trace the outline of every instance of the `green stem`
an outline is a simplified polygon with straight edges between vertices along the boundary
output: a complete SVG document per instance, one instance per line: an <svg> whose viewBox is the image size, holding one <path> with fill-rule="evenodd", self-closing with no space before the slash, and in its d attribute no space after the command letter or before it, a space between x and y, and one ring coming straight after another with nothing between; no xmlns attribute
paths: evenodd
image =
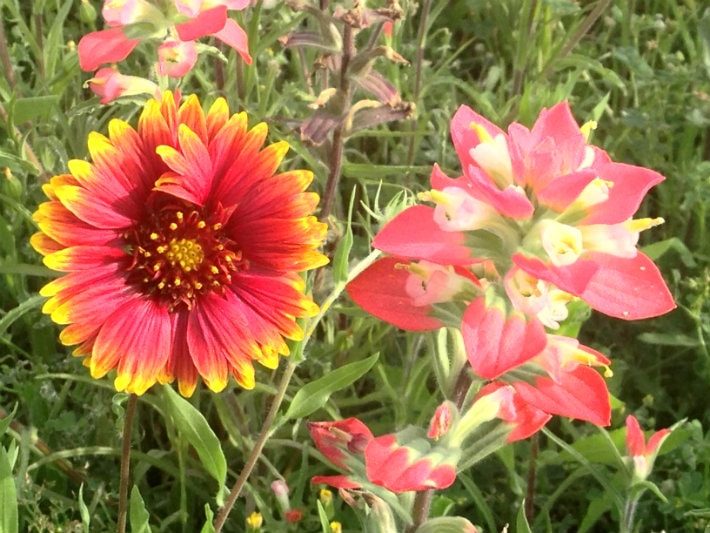
<svg viewBox="0 0 710 533"><path fill-rule="evenodd" d="M620 524L619 533L633 533L634 527L635 515L640 497L640 493L633 495L628 495L625 500L622 519Z"/></svg>
<svg viewBox="0 0 710 533"><path fill-rule="evenodd" d="M234 505L256 464L269 436L270 430L285 395L287 389L296 367L296 362L292 358L288 363L281 378L277 392L272 403L262 426L260 433L238 478L231 490L225 504L220 511L214 523L215 533L220 533Z"/></svg>
<svg viewBox="0 0 710 533"><path fill-rule="evenodd" d="M417 36L417 51L415 63L415 82L413 90L413 101L417 106L421 90L422 71L426 41L426 33L428 26L428 20L431 7L431 0L424 0L420 14L420 23ZM412 166L414 161L416 140L417 124L416 119L412 124L412 135L409 142L407 157L407 165Z"/></svg>
<svg viewBox="0 0 710 533"><path fill-rule="evenodd" d="M308 322L304 328L304 338L293 352L281 378L275 395L257 439L237 480L232 488L224 506L220 510L214 523L215 533L220 533L236 501L244 487L256 464L267 441L273 433L275 419L285 395L295 370L316 327L331 306L340 295L349 281L355 277L372 263L380 255L380 251L373 251L352 269L346 282L337 285L323 303L319 313Z"/></svg>
<svg viewBox="0 0 710 533"><path fill-rule="evenodd" d="M138 397L134 394L130 394L128 401L124 421L122 436L123 441L122 447L120 477L119 496L119 504L117 528L117 533L125 533L126 529L128 502L128 491L130 476L130 464L131 440L133 421L136 411Z"/></svg>

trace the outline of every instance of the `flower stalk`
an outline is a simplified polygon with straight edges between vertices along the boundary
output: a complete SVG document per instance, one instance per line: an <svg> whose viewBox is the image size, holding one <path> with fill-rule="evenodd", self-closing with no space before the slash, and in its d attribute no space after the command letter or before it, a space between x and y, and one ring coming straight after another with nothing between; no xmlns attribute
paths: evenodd
<svg viewBox="0 0 710 533"><path fill-rule="evenodd" d="M345 138L345 121L340 121L333 134L330 158L330 166L321 208L321 219L326 219L332 211L337 187L341 175ZM353 28L345 21L343 33L343 45L340 74L340 81L339 86L344 104L342 115L346 117L349 113L351 96L348 70L354 51L354 41Z"/></svg>
<svg viewBox="0 0 710 533"><path fill-rule="evenodd" d="M125 533L126 529L128 505L128 491L130 479L130 465L131 443L133 421L137 408L137 403L138 397L134 394L130 394L128 400L124 421L122 436L122 447L119 492L119 504L117 528L117 533Z"/></svg>

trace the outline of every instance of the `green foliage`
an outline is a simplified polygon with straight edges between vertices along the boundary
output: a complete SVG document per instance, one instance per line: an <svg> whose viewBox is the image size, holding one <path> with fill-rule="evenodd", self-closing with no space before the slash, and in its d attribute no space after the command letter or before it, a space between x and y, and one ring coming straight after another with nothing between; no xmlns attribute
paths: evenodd
<svg viewBox="0 0 710 533"><path fill-rule="evenodd" d="M710 417L705 400L710 383L710 247L707 200L710 194L710 11L698 0L575 1L491 0L433 1L423 41L423 62L417 62L421 2L401 1L405 17L396 24L391 46L411 63L410 67L382 61L378 68L416 108L416 119L360 130L348 139L327 249L334 253L334 266L313 286L318 303L370 249L370 240L380 225L425 188L434 161L453 176L461 171L448 135L448 120L462 102L503 126L513 119L529 124L541 108L569 98L578 121L598 120L593 140L618 160L654 168L666 176L641 209L650 216L663 216L667 223L644 236L644 251L658 262L678 302L678 310L658 319L628 324L576 308L574 325L584 342L611 356L615 375L609 382L616 402L612 427L621 428L626 413L635 412L644 427L666 427L683 418L690 420L667 441L650 478L668 501L646 494L637 511L640 531L704 531L710 524ZM135 121L141 98L126 98L104 107L82 85L91 75L80 72L74 45L84 33L100 28L101 21L86 15L85 3L71 0L0 0L0 18L9 65L0 64L0 172L0 230L0 408L17 405L13 418L0 409L0 531L115 531L120 433L110 380L92 380L83 366L57 340L57 327L38 311L44 301L35 292L53 276L28 245L36 228L31 215L43 198L41 187L51 175L64 172L68 159L87 156L86 137L91 130L102 131L113 116ZM291 506L305 510L298 531L327 531L310 476L334 472L317 460L304 421L359 416L379 435L411 424L425 426L443 391L451 388L444 370L446 341L434 360L435 340L398 331L366 316L344 296L336 300L315 331L285 397L287 405L224 532L244 531L244 518L255 509L264 515L264 531L289 531L269 487L275 478L288 480ZM141 399L135 435L130 521L134 531L211 531L212 507L223 498L223 487L235 479L254 442L278 382L278 372L261 369L253 392L232 387L216 396L200 387L188 402L169 388L151 390ZM523 508L510 503L526 499L531 456L536 456L533 531L617 531L623 430L611 429L607 436L590 427L556 419L535 445L524 441L479 462L450 489L434 497L432 516L464 516L489 531L500 531L507 522L525 532ZM233 51L203 57L179 86L185 95L197 91L206 103L223 94L233 109L248 111L251 123L267 119L273 139L286 138L293 148L284 168L310 167L316 174L316 190L324 191L330 155L326 146L312 147L301 141L296 128L308 116L319 91L312 68L317 52L284 50L278 39L294 29L311 28L303 15L281 5L274 9L254 8L238 14L249 35L254 67L239 64ZM125 72L150 73L153 60L148 46L141 45L121 69ZM336 497L333 517L349 532L364 530L354 511Z"/></svg>

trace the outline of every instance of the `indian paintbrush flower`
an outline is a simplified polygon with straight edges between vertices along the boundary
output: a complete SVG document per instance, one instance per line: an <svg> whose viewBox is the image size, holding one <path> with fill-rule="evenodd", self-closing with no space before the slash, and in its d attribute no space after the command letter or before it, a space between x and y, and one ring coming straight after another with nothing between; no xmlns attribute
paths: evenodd
<svg viewBox="0 0 710 533"><path fill-rule="evenodd" d="M626 420L626 447L628 455L631 461L634 478L642 481L646 479L652 470L655 459L661 446L665 440L670 435L671 430L667 428L656 431L647 441L636 417L630 414Z"/></svg>
<svg viewBox="0 0 710 533"><path fill-rule="evenodd" d="M94 71L103 66L125 60L143 40L161 40L157 53L156 69L159 75L180 78L189 72L196 62L198 53L197 40L212 35L236 51L248 65L253 61L248 50L248 40L245 32L228 14L228 10L242 10L249 6L249 0L172 0L159 7L146 0L104 0L102 12L107 28L84 35L77 46L80 66L83 71ZM102 104L110 101L104 93L96 92L102 97ZM92 90L99 88L92 84ZM143 92L153 93L149 89Z"/></svg>
<svg viewBox="0 0 710 533"><path fill-rule="evenodd" d="M419 199L431 205L410 206L384 225L373 240L373 246L387 254L354 279L347 288L351 298L368 312L405 330L424 331L447 326L460 328L471 366L479 378L512 383L523 400L547 413L580 418L599 424L609 424L608 394L603 380L590 366L609 367L607 358L585 347L562 349L574 342L547 335L545 328L555 331L568 317L568 304L579 299L605 314L628 320L659 316L676 306L654 262L636 248L640 232L662 223L662 218L632 218L647 191L664 178L650 169L615 162L602 150L586 142L591 125L577 126L566 101L542 111L532 130L514 122L506 132L463 105L451 120L451 136L464 173L456 179L448 178L436 164L431 173L431 191L419 194ZM560 351L586 355L551 364ZM538 377L519 378L514 372L524 365Z"/></svg>
<svg viewBox="0 0 710 533"><path fill-rule="evenodd" d="M321 265L328 261L318 250L327 228L313 216L319 195L305 191L314 175L300 169L276 174L289 146L282 141L263 147L268 128L262 122L248 130L246 113L231 115L224 99L217 99L205 115L195 95L180 105L168 91L160 99L147 102L136 129L116 118L109 123L108 137L92 131L88 142L91 161L70 160L68 173L55 176L43 188L50 200L40 205L33 217L41 230L30 239L47 266L64 274L41 289L40 293L48 298L42 310L64 328L59 338L63 344L76 346L74 354L82 358L95 379L116 369L115 389L140 395L157 382L165 383L177 380L181 394L191 396L200 376L215 393L225 388L231 375L244 389L255 387L254 362L276 369L280 355L289 355L286 339L301 339L304 333L295 319L316 314L319 308L305 293L305 283L298 273Z"/></svg>

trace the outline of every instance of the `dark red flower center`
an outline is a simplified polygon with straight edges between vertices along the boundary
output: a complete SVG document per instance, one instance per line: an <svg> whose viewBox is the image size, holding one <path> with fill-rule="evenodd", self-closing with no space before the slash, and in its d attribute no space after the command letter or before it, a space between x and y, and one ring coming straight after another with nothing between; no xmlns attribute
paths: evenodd
<svg viewBox="0 0 710 533"><path fill-rule="evenodd" d="M222 223L211 221L197 208L187 205L168 205L149 213L144 220L125 235L128 252L132 258L128 271L128 281L139 287L142 292L168 302L172 311L182 305L190 309L199 295L211 291L223 292L225 287L230 284L234 273L248 266L236 244L224 234Z"/></svg>

